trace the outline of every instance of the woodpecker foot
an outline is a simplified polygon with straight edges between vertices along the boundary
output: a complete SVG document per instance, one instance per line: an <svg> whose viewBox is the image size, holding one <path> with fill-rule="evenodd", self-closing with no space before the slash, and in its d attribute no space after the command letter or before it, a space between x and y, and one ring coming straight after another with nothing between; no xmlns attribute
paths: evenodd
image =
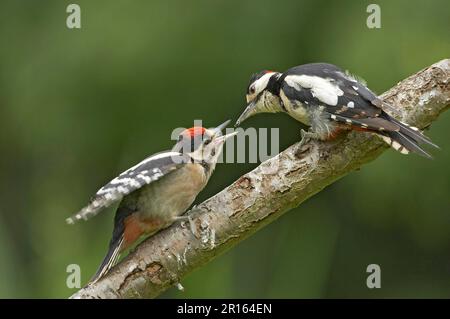
<svg viewBox="0 0 450 319"><path fill-rule="evenodd" d="M301 135L302 139L301 140L297 145L294 150L294 152L297 157L308 150L309 150L308 142L312 139L317 138L317 136L315 133L301 129Z"/></svg>
<svg viewBox="0 0 450 319"><path fill-rule="evenodd" d="M194 236L198 238L197 229L195 224L190 215L181 215L183 216L178 216L174 217L174 222L179 221L184 224L185 222L189 222L189 226L191 231Z"/></svg>

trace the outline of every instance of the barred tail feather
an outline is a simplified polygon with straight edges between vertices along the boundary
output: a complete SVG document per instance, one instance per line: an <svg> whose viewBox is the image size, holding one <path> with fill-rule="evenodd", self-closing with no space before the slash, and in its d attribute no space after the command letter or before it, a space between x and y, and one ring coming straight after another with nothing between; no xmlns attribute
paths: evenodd
<svg viewBox="0 0 450 319"><path fill-rule="evenodd" d="M415 139L403 133L396 131L391 132L384 132L381 136L384 141L394 149L399 152L403 154L408 154L412 152L427 158L431 159L433 157L421 148Z"/></svg>
<svg viewBox="0 0 450 319"><path fill-rule="evenodd" d="M110 243L109 249L107 254L103 260L96 273L91 279L90 282L93 283L97 282L102 277L116 264L120 254L123 245L124 239L122 235L121 237L117 239L113 238Z"/></svg>
<svg viewBox="0 0 450 319"><path fill-rule="evenodd" d="M434 147L439 149L439 146L438 146L431 141L431 139L426 136L417 128L409 125L405 123L399 121L391 117L390 121L395 123L396 124L400 127L400 133L401 133L412 139L417 143L423 143Z"/></svg>
<svg viewBox="0 0 450 319"><path fill-rule="evenodd" d="M384 111L380 117L384 119L397 126L398 128L394 130L389 130L378 132L386 143L396 150L404 154L412 152L427 158L432 158L432 156L425 151L419 144L424 144L439 148L436 144L435 144L417 128L397 120L387 114Z"/></svg>

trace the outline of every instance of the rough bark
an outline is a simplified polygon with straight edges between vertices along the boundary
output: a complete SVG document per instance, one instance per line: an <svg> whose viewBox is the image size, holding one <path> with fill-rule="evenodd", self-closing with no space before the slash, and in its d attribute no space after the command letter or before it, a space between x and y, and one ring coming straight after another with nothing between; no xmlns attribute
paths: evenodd
<svg viewBox="0 0 450 319"><path fill-rule="evenodd" d="M77 292L70 298L148 298L155 297L170 287L181 281L187 274L203 265L293 208L343 176L378 157L387 148L384 142L372 134L353 132L332 142L310 141L302 148L302 152L295 154L295 144L273 158L264 162L255 169L241 177L231 185L219 193L200 204L189 213L192 217L192 230L188 223L178 223L145 240L137 249L100 281ZM407 78L382 95L382 99L399 109L398 119L422 129L427 128L442 113L450 106L450 58L439 62Z"/></svg>

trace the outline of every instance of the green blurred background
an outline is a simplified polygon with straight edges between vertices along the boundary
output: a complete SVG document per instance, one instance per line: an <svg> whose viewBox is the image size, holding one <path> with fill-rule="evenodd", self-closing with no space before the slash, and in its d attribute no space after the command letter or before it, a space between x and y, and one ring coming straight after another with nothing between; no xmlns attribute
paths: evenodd
<svg viewBox="0 0 450 319"><path fill-rule="evenodd" d="M73 263L81 265L83 283L93 274L105 253L112 229L113 208L86 223L69 226L64 223L65 218L79 209L103 183L150 154L171 147L170 135L173 128L191 126L194 119L202 119L208 127L230 118L235 120L244 107L244 94L250 74L261 69L284 70L295 65L319 61L335 63L365 78L374 91L381 93L405 77L441 59L450 57L450 1L376 1L381 7L382 29L367 29L366 22L368 1L166 1L53 1L1 1L0 10L0 297L67 297L75 291L66 287L66 265ZM450 297L450 145L448 140L450 116L447 112L426 133L442 148L431 162L415 155L406 157L389 150L374 162L342 179L184 280L185 292L170 289L163 297L255 297L296 298L335 297ZM245 122L246 126L280 127L282 149L299 139L300 124L284 115L262 115ZM224 164L219 166L210 183L196 202L208 198L257 164ZM72 2L81 5L82 30L69 30L66 26L66 6ZM366 266L372 263L381 265L382 288L371 290L366 287Z"/></svg>

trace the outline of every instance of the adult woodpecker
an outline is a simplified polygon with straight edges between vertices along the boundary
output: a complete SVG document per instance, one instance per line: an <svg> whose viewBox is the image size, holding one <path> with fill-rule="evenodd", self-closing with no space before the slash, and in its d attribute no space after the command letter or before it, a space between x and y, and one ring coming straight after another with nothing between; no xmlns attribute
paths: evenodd
<svg viewBox="0 0 450 319"><path fill-rule="evenodd" d="M270 71L263 71L253 75L248 86L246 98L248 105L237 121L236 126L248 118L258 113L266 113L285 112L297 120L311 127L308 132L302 130L303 142L309 138L327 140L336 136L340 131L347 130L365 131L375 133L379 136L394 149L404 154L411 152L430 158L432 157L420 147L420 143L437 146L417 129L395 119L385 112L383 109L396 110L379 98L360 80L332 64L320 63L313 63L293 67L282 73Z"/></svg>
<svg viewBox="0 0 450 319"><path fill-rule="evenodd" d="M214 170L225 141L236 134L237 131L223 136L221 131L229 124L229 120L213 129L206 129L202 127L193 127L185 130L180 134L177 142L171 151L162 152L149 157L122 173L100 189L85 208L67 220L70 224L82 219L86 220L105 208L116 202L120 201L115 215L113 232L108 251L104 259L91 282L97 281L117 262L119 255L143 235L151 235L179 220L185 220L186 216L181 216L193 202L198 194L206 185Z"/></svg>

